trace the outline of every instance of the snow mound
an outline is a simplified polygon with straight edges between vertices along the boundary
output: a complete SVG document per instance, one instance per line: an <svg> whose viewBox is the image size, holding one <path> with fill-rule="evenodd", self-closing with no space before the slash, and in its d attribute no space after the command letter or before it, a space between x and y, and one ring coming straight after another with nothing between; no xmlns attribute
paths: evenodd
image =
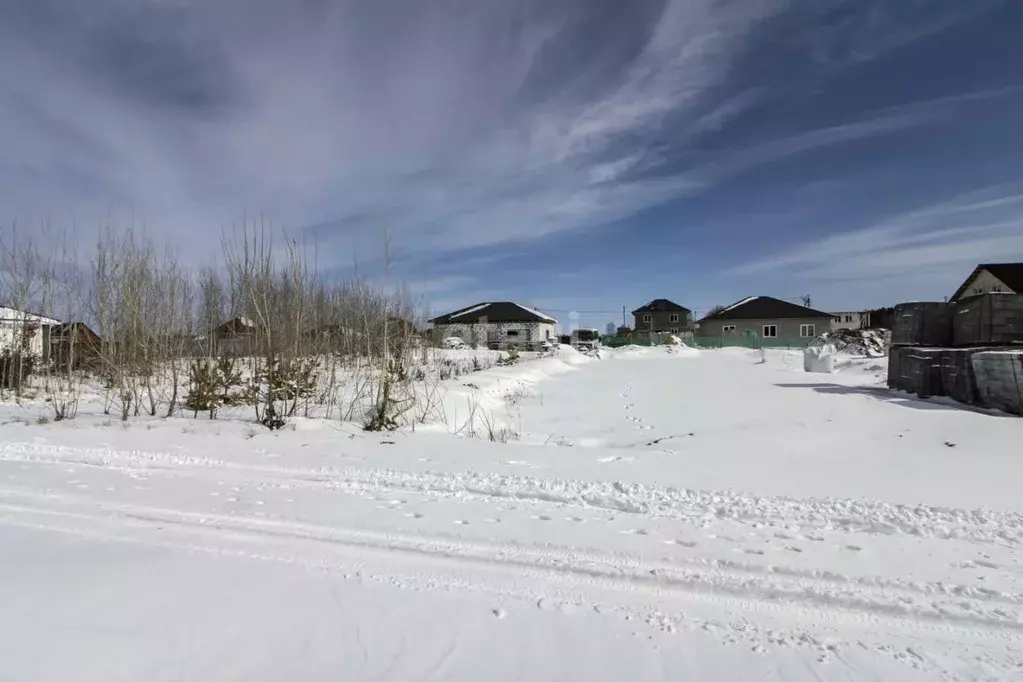
<svg viewBox="0 0 1023 682"><path fill-rule="evenodd" d="M877 358L886 356L890 343L891 336L890 331L883 329L841 329L822 334L809 344L809 348L823 348L827 346L833 347L833 352L855 357L868 357Z"/></svg>
<svg viewBox="0 0 1023 682"><path fill-rule="evenodd" d="M558 346L555 353L558 360L570 365L577 365L584 364L592 360L594 356L581 352L570 345L564 344Z"/></svg>

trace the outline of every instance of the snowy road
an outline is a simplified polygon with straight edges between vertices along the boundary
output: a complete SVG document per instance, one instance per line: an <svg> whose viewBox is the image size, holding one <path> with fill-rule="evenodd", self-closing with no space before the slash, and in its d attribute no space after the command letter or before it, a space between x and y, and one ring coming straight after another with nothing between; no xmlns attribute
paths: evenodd
<svg viewBox="0 0 1023 682"><path fill-rule="evenodd" d="M729 475L701 462L690 476L682 453L631 447L542 447L471 442L437 434L375 436L324 429L249 436L241 425L172 421L140 426L6 426L0 449L0 680L279 679L700 680L1023 679L1023 501L985 509L967 503L986 487L999 501L1010 465L997 449L972 453L973 484L964 480L946 505L912 502L941 497L949 486L920 482L919 491L885 499L871 495L869 478L851 482L849 497L798 493L810 480L715 487L706 483ZM777 389L777 377L735 359L635 361L628 375L656 398L637 415L661 427L667 372L689 373L695 382L716 362L745 395L774 389L806 400L811 389ZM548 425L592 430L572 412L552 413L551 395L583 385L625 393L610 362L587 366L543 386ZM892 410L891 421L914 433L941 413L874 401L849 410ZM1019 426L1019 422L969 414L952 435L968 445L974 417ZM952 467L951 449L941 444L936 467ZM784 451L768 447L761 456L787 462ZM858 400L835 394L825 409L841 416L835 399ZM875 477L901 475L896 463ZM539 394L521 404L526 415ZM738 417L719 413L719 424Z"/></svg>

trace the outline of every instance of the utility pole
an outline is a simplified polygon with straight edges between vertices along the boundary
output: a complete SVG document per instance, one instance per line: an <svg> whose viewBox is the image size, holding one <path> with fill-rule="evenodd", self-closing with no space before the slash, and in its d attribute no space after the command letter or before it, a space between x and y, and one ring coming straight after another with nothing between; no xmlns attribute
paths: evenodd
<svg viewBox="0 0 1023 682"><path fill-rule="evenodd" d="M626 314L626 307L624 304L622 307L622 325L623 327L627 327Z"/></svg>

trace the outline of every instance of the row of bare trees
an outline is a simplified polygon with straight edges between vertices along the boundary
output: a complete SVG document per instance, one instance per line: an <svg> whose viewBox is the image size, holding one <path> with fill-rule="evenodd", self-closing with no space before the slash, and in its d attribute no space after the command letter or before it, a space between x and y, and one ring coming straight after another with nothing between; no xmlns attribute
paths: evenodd
<svg viewBox="0 0 1023 682"><path fill-rule="evenodd" d="M273 242L270 231L257 224L221 238L217 260L202 269L182 262L174 251L133 230L105 230L87 250L45 225L34 231L14 226L0 233L0 302L5 312L0 323L0 369L12 365L0 384L1 397L22 398L26 390L45 391L57 420L75 417L84 386L98 385L104 411L127 420L130 416L217 415L222 409L251 409L260 423L275 429L297 414L364 421L369 428L395 428L416 392L408 386L420 349L416 327L420 312L406 291L389 285L375 286L357 277L334 282L317 269L315 253L293 241Z"/></svg>

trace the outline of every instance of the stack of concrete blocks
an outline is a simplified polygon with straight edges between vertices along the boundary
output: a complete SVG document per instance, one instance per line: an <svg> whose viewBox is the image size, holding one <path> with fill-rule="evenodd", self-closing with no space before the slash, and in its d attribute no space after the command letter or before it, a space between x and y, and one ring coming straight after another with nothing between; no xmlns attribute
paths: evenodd
<svg viewBox="0 0 1023 682"><path fill-rule="evenodd" d="M951 308L944 302L915 302L901 304L895 307L889 363L888 386L924 397L945 395L942 373L942 352L951 344Z"/></svg>
<svg viewBox="0 0 1023 682"><path fill-rule="evenodd" d="M984 294L950 304L933 302L896 305L889 361L888 385L923 397L948 396L962 403L998 409L1023 415L1023 295L1007 294Z"/></svg>

